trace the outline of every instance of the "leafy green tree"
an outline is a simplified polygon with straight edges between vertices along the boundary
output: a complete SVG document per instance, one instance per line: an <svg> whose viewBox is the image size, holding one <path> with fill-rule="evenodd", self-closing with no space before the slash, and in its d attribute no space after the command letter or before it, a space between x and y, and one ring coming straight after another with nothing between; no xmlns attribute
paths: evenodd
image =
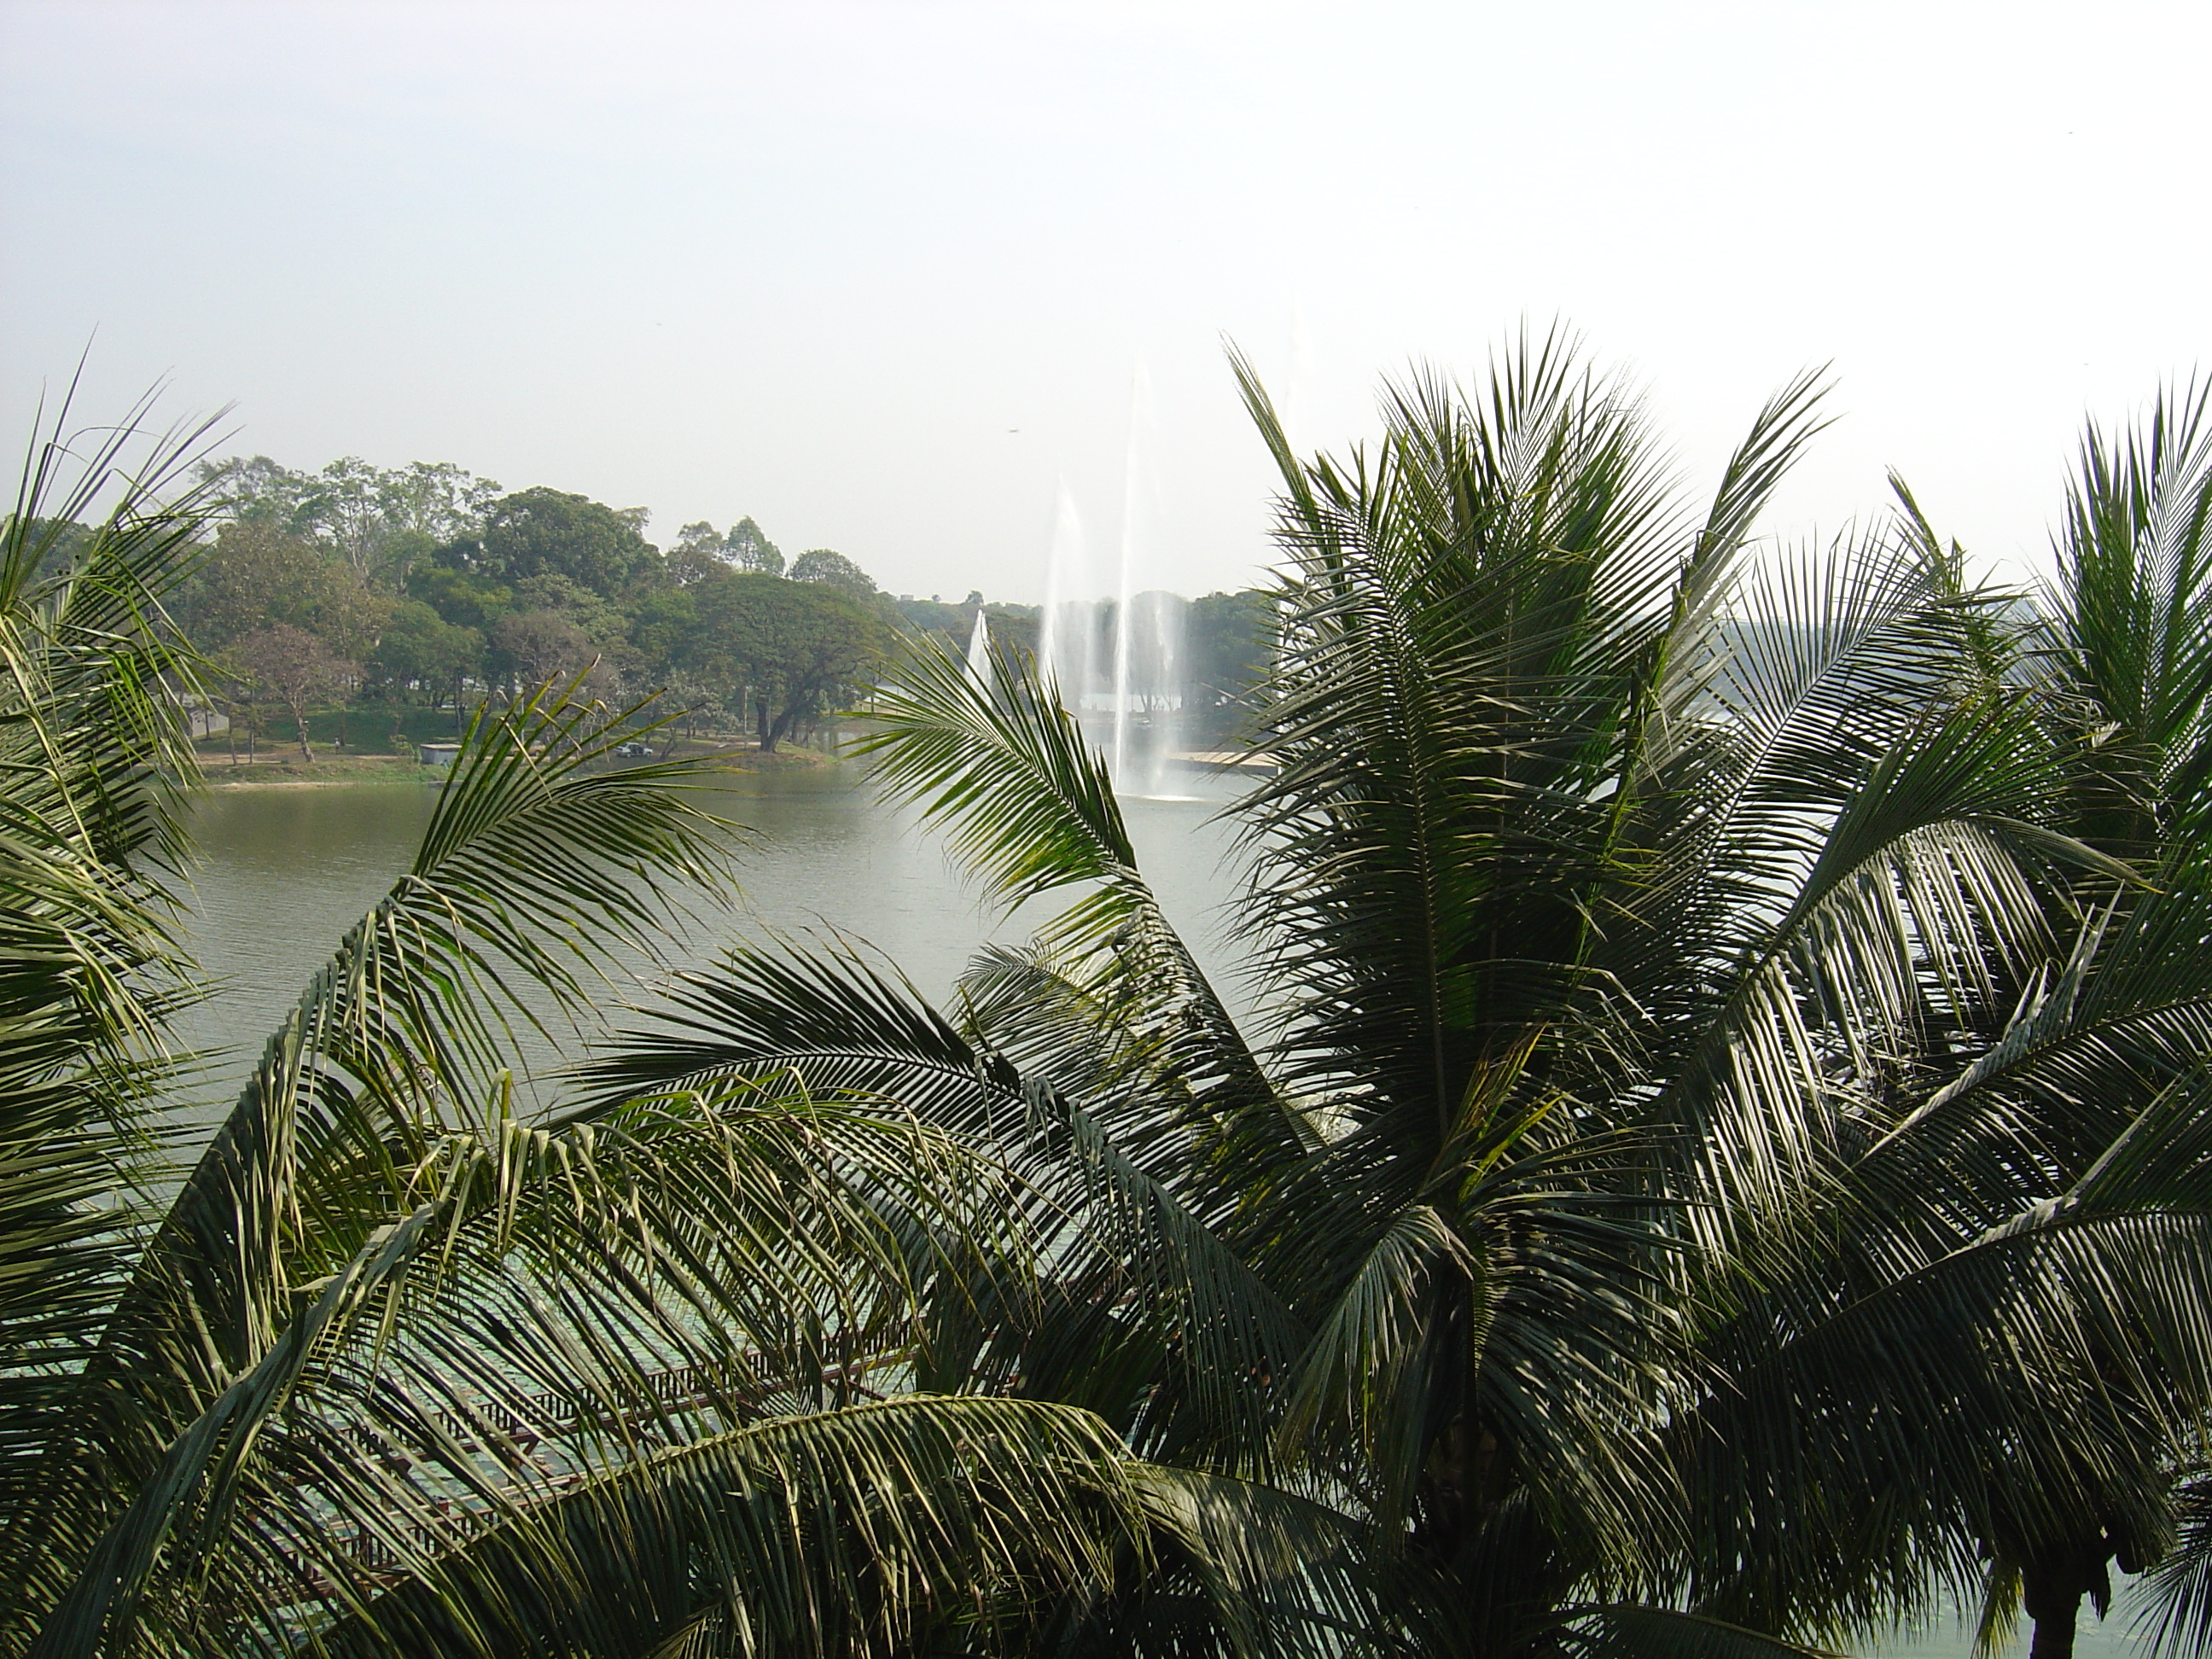
<svg viewBox="0 0 2212 1659"><path fill-rule="evenodd" d="M698 628L698 608L693 594L685 587L656 589L641 597L630 609L629 641L642 673L664 686L683 672L689 661L693 636Z"/></svg>
<svg viewBox="0 0 2212 1659"><path fill-rule="evenodd" d="M313 515L304 506L313 488L312 476L283 466L264 454L201 463L198 486L220 504L225 515L235 520L258 520L303 538L313 532Z"/></svg>
<svg viewBox="0 0 2212 1659"><path fill-rule="evenodd" d="M885 632L873 614L830 586L760 574L732 574L690 588L698 620L690 648L690 667L722 689L726 707L751 708L759 748L771 753L798 726L841 705L886 645Z"/></svg>
<svg viewBox="0 0 2212 1659"><path fill-rule="evenodd" d="M481 551L478 544L465 541L441 548L411 569L406 587L410 596L430 605L447 623L485 630L498 617L514 608L514 589L483 574L476 556Z"/></svg>
<svg viewBox="0 0 2212 1659"><path fill-rule="evenodd" d="M661 573L660 554L641 535L635 517L581 496L540 487L500 497L485 507L480 570L484 576L510 585L536 576L562 577L605 598L615 599L652 583Z"/></svg>
<svg viewBox="0 0 2212 1659"><path fill-rule="evenodd" d="M552 611L572 622L597 647L604 648L621 643L629 623L623 610L598 593L565 577L548 574L521 579L514 585L514 602L517 609Z"/></svg>
<svg viewBox="0 0 2212 1659"><path fill-rule="evenodd" d="M495 676L514 690L570 678L589 666L597 656L588 636L567 617L550 610L511 611L495 620L489 633L490 661Z"/></svg>
<svg viewBox="0 0 2212 1659"><path fill-rule="evenodd" d="M235 518L221 526L211 556L185 599L185 613L199 638L231 653L252 680L270 689L278 684L303 684L304 665L313 659L313 696L340 700L339 746L345 746L343 702L359 663L371 655L392 611L392 601L349 566L268 517ZM303 641L309 637L319 643L312 652ZM264 666L277 672L276 679L262 674Z"/></svg>
<svg viewBox="0 0 2212 1659"><path fill-rule="evenodd" d="M499 485L449 463L414 462L401 469L378 469L358 457L342 457L312 474L288 469L264 456L209 464L202 469L208 484L233 518L268 524L308 540L345 561L359 576L391 586L404 586L414 561L441 544L481 534L484 507L501 492Z"/></svg>
<svg viewBox="0 0 2212 1659"><path fill-rule="evenodd" d="M823 584L856 600L866 601L878 591L873 580L844 556L827 548L811 550L801 554L790 566L789 575L792 581Z"/></svg>
<svg viewBox="0 0 2212 1659"><path fill-rule="evenodd" d="M434 545L481 532L487 507L501 492L497 482L475 476L453 463L415 461L404 468L387 470L379 476L376 495L389 534L425 537Z"/></svg>
<svg viewBox="0 0 2212 1659"><path fill-rule="evenodd" d="M387 686L418 688L428 694L434 705L449 692L459 705L463 681L482 669L486 641L479 631L445 622L431 606L417 599L400 601L380 638L369 668Z"/></svg>
<svg viewBox="0 0 2212 1659"><path fill-rule="evenodd" d="M1214 592L1191 602L1185 624L1190 689L1198 718L1193 724L1194 735L1218 740L1231 732L1265 680L1268 668L1269 644L1275 620L1273 597L1262 590L1249 589L1232 593Z"/></svg>
<svg viewBox="0 0 2212 1659"><path fill-rule="evenodd" d="M356 574L365 577L376 567L379 554L392 532L379 497L380 471L359 457L349 456L327 463L316 477L307 482L293 521L310 526L334 547Z"/></svg>
<svg viewBox="0 0 2212 1659"><path fill-rule="evenodd" d="M683 526L666 556L667 574L679 586L685 586L728 569L730 562L726 555L722 536L712 523L702 520Z"/></svg>
<svg viewBox="0 0 2212 1659"><path fill-rule="evenodd" d="M742 571L775 576L785 574L785 559L780 550L767 538L750 515L733 525L724 541L724 553L730 562Z"/></svg>
<svg viewBox="0 0 2212 1659"><path fill-rule="evenodd" d="M310 706L338 698L358 671L357 665L336 656L327 643L319 636L281 623L256 631L233 643L229 654L250 687L278 701L291 715L302 758L311 763L315 759L308 738L307 713Z"/></svg>
<svg viewBox="0 0 2212 1659"><path fill-rule="evenodd" d="M221 648L246 635L277 623L313 631L327 609L353 610L367 598L353 574L325 556L313 543L265 518L248 518L222 524L204 567L186 596L185 611L196 636L211 648Z"/></svg>
<svg viewBox="0 0 2212 1659"><path fill-rule="evenodd" d="M963 613L960 607L945 604L939 599L894 599L900 627L915 635L937 635L948 642L965 643L965 629L972 619L972 613Z"/></svg>
<svg viewBox="0 0 2212 1659"><path fill-rule="evenodd" d="M1038 643L1040 607L982 602L979 592L971 592L969 602L958 607L934 600L900 599L878 592L872 601L890 629L920 638L933 638L945 649L965 653L971 635L975 611L980 608L987 613L990 636L996 649L1016 655L1035 655Z"/></svg>

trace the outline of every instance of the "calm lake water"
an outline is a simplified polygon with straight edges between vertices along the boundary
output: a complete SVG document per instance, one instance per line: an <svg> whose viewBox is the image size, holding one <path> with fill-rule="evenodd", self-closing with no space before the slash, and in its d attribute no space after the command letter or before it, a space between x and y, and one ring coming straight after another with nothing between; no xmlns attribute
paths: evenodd
<svg viewBox="0 0 2212 1659"><path fill-rule="evenodd" d="M405 866L437 797L423 784L212 791L198 812L199 848L189 936L216 994L185 1020L181 1037L197 1048L227 1048L195 1091L204 1119L226 1111L264 1041L345 932ZM713 803L719 815L749 826L763 837L738 866L748 908L688 938L682 955L696 963L762 923L786 929L829 925L865 939L896 960L927 995L942 995L976 947L989 939L1019 939L1049 912L1007 920L988 914L933 836L873 798L855 767L753 775ZM1221 924L1221 906L1236 888L1229 826L1212 821L1229 786L1200 781L1215 798L1185 801L1125 800L1123 808L1142 866L1168 912L1235 1006L1248 1003ZM2140 1659L2148 1648L2126 1638L2126 1608L2100 1626L2085 1607L2077 1650L2082 1659ZM1972 1632L1946 1628L1882 1647L1883 1659L1967 1659ZM633 1001L648 998L643 981L627 991Z"/></svg>
<svg viewBox="0 0 2212 1659"><path fill-rule="evenodd" d="M345 932L404 870L438 797L430 787L404 784L211 791L198 810L191 942L215 994L183 1021L182 1038L196 1048L229 1049L194 1093L227 1107L265 1040ZM754 775L707 803L719 816L749 827L759 838L737 865L744 908L687 933L677 956L696 963L757 928L837 927L885 952L931 997L943 995L977 946L990 939L1018 940L1051 913L1042 906L1009 920L989 914L938 841L907 814L877 801L857 766ZM1124 813L1148 879L1209 969L1233 981L1235 959L1222 939L1220 903L1233 889L1230 827L1211 821L1229 791L1220 787L1207 799L1124 801ZM648 998L643 981L608 1001ZM1223 994L1241 1003L1234 984L1222 983ZM549 1069L561 1056L540 1053Z"/></svg>

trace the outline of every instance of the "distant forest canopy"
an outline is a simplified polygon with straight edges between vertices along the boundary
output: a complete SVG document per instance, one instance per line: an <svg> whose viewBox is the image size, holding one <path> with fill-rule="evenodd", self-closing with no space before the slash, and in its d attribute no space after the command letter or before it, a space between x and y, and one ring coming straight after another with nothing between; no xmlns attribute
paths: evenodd
<svg viewBox="0 0 2212 1659"><path fill-rule="evenodd" d="M665 550L645 538L648 514L542 486L511 492L448 461L383 469L349 456L308 473L257 455L204 464L201 482L221 507L220 527L205 562L175 607L181 625L225 670L232 718L257 735L268 716L282 716L308 755L309 710L337 710L337 742L346 744L345 710L403 708L465 709L542 680L580 675L611 701L665 688L690 727L744 731L769 750L865 696L874 667L903 640L931 636L964 651L980 607L998 649L1033 653L1038 642L1038 606L887 593L851 558L826 547L787 555L750 516L722 531L706 520L683 526ZM1265 663L1273 602L1263 592L1207 594L1188 603L1186 631L1193 743L1229 741ZM1093 624L1110 636L1114 606L1101 601Z"/></svg>

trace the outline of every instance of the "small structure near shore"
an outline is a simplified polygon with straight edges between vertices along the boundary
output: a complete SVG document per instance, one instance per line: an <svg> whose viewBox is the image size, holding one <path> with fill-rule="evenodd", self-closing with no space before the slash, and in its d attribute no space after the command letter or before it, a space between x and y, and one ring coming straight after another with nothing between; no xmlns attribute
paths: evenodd
<svg viewBox="0 0 2212 1659"><path fill-rule="evenodd" d="M438 768L449 768L456 759L461 745L455 742L419 743L418 755L421 763L425 766Z"/></svg>
<svg viewBox="0 0 2212 1659"><path fill-rule="evenodd" d="M1184 751L1170 753L1165 760L1170 767L1209 773L1273 776L1280 770L1278 763L1272 757L1258 751Z"/></svg>

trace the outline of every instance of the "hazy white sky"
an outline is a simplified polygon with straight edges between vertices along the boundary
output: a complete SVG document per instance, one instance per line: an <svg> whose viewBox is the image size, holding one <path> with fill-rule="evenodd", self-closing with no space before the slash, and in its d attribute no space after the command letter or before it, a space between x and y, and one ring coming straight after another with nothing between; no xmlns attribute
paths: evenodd
<svg viewBox="0 0 2212 1659"><path fill-rule="evenodd" d="M96 329L87 408L105 414L162 375L175 412L237 403L238 447L307 467L338 455L453 460L516 489L541 483L650 509L658 541L686 520L753 515L786 550L836 546L896 591L1036 599L1060 477L1101 545L1118 541L1133 363L1150 374L1155 496L1143 540L1158 580L1189 592L1240 582L1264 556L1267 472L1236 401L1221 341L1241 342L1292 405L1302 444L1337 447L1370 431L1375 381L1417 361L1468 372L1522 319L1566 319L1642 383L1687 465L1708 476L1764 394L1805 364L1834 362L1840 419L1769 527L1800 535L1880 507L1886 465L1901 468L1941 526L1993 560L2038 560L2083 415L2127 416L2167 376L2209 362L2203 6L1966 3L1182 3L402 4L0 0L0 407L21 441L40 382L59 380Z"/></svg>

